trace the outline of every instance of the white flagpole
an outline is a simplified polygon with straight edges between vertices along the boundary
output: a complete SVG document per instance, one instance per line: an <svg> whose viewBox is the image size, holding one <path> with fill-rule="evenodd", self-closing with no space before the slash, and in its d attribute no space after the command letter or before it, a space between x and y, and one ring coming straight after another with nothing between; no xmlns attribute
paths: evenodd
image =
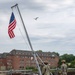
<svg viewBox="0 0 75 75"><path fill-rule="evenodd" d="M30 41L29 36L26 29L25 25L23 20L19 9L18 4L15 5L10 8L17 7L17 9L19 13L23 26L26 34L26 36L28 40L29 44L34 56L34 58L38 68L39 74L42 75L39 65L39 64L36 57L35 51L33 49L32 45Z"/></svg>

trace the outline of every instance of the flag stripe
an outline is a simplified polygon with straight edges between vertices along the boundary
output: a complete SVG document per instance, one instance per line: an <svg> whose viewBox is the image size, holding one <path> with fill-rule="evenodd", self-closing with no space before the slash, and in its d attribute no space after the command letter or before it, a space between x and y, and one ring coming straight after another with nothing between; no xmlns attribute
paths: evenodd
<svg viewBox="0 0 75 75"><path fill-rule="evenodd" d="M9 23L11 24L7 27L11 27L11 25L12 25L17 22L16 21L15 19L12 23Z"/></svg>
<svg viewBox="0 0 75 75"><path fill-rule="evenodd" d="M8 32L10 37L10 38L14 38L15 36L13 32L14 31L10 31Z"/></svg>
<svg viewBox="0 0 75 75"><path fill-rule="evenodd" d="M11 24L10 24L8 28L10 29L8 30L13 30L16 26L16 20Z"/></svg>

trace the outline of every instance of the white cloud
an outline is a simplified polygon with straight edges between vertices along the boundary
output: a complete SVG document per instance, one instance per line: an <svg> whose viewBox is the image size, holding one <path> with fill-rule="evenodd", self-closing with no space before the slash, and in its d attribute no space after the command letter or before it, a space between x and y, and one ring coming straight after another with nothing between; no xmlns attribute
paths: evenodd
<svg viewBox="0 0 75 75"><path fill-rule="evenodd" d="M19 1L21 0L17 1L19 4L19 5L23 19L25 23L26 28L28 32L29 36L33 46L34 50L36 50L40 49L44 51L55 51L61 54L66 53L70 53L71 49L72 51L71 53L75 54L74 52L75 46L75 33L74 35L75 29L75 16L74 11L75 5L74 0L34 0L36 1L32 0L32 1L27 0ZM29 49L28 45L28 41L27 41L26 37L21 21L17 11L18 10L14 8L14 12L17 22L17 26L14 31L14 32L16 36L15 38L11 39L9 38L8 33L8 26L11 13L11 7L9 7L9 6L14 4L15 2L16 1L12 1L8 0L7 2L3 0L4 1L0 1L0 3L4 4L5 5L0 5L0 18L1 16L0 21L1 21L0 30L1 33L0 34L1 35L0 40L1 40L0 44L1 52L5 52L6 50L9 51L15 48L16 49ZM33 18L38 17L37 21ZM10 5L6 5L8 4L10 3ZM72 15L71 13L72 10ZM21 30L21 32L19 31ZM20 33L22 32L22 34ZM19 29L20 27L20 30Z"/></svg>
<svg viewBox="0 0 75 75"><path fill-rule="evenodd" d="M64 0L63 4L68 5L72 5L74 1L75 0Z"/></svg>
<svg viewBox="0 0 75 75"><path fill-rule="evenodd" d="M41 3L44 1L42 0L35 0L36 2Z"/></svg>

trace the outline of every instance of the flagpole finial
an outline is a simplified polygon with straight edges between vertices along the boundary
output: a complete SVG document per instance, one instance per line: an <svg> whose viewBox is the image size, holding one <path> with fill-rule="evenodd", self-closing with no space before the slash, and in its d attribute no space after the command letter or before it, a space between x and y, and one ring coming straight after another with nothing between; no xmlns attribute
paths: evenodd
<svg viewBox="0 0 75 75"><path fill-rule="evenodd" d="M17 3L11 7L11 9L17 6L18 4Z"/></svg>

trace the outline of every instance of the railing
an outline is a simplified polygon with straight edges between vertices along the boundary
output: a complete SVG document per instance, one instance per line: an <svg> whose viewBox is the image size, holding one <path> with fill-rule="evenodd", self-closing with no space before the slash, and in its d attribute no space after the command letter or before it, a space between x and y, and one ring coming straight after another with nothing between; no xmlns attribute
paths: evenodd
<svg viewBox="0 0 75 75"><path fill-rule="evenodd" d="M11 70L7 71L0 71L0 75L40 75L37 73L32 72L32 70ZM60 69L51 69L51 74L49 75L61 75L61 73ZM68 68L68 72L67 75L75 75L75 68Z"/></svg>
<svg viewBox="0 0 75 75"><path fill-rule="evenodd" d="M59 68L57 69L51 69L51 70L53 74L54 75L61 75L61 69ZM75 75L75 68L68 68L68 70L67 75Z"/></svg>
<svg viewBox="0 0 75 75"><path fill-rule="evenodd" d="M0 71L0 75L28 75L32 74L32 70L10 70L6 71Z"/></svg>

